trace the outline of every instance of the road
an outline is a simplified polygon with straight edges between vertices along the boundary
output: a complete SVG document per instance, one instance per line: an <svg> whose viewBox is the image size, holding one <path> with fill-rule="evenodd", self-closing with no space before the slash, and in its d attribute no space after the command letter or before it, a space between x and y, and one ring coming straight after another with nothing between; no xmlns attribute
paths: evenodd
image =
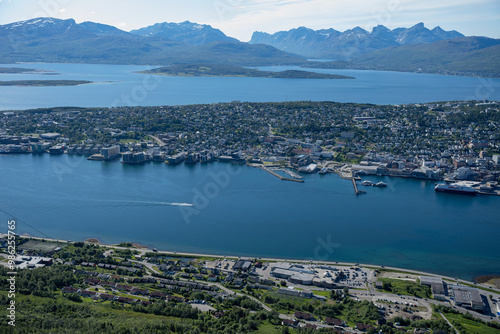
<svg viewBox="0 0 500 334"><path fill-rule="evenodd" d="M153 135L149 135L149 137L150 137L156 141L160 146L165 146L166 144L161 140L157 137Z"/></svg>
<svg viewBox="0 0 500 334"><path fill-rule="evenodd" d="M496 289L489 286L451 277L438 275L430 273L402 268L390 267L368 264L331 261L317 261L295 260L272 258L257 258L260 260L272 262L285 262L289 261L300 262L309 262L309 264L323 264L327 263L336 266L357 266L370 269L385 269L410 273L413 274L428 276L439 277L443 279L460 283L471 284L479 288L484 288L492 290L499 294L500 294L500 289ZM181 255L197 257L223 258L227 257L222 255L190 253L171 251L158 251L157 254L170 255ZM29 237L33 239L52 241L64 243L68 243L68 241L47 238L35 237ZM120 249L130 249L128 248L102 244L98 244L99 246ZM149 252L154 252L150 249L133 248L142 254ZM4 237L7 235L0 232L0 237ZM229 257L233 257L235 256L227 255Z"/></svg>
<svg viewBox="0 0 500 334"><path fill-rule="evenodd" d="M459 334L459 332L446 317L440 312L439 313L441 316L449 325L454 330L456 334Z"/></svg>

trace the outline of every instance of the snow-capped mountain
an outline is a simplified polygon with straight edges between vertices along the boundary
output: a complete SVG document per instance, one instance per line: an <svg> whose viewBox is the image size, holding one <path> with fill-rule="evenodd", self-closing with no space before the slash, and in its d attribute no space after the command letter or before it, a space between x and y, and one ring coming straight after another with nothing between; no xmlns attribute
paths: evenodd
<svg viewBox="0 0 500 334"><path fill-rule="evenodd" d="M263 32L255 32L252 37L250 44L265 44L270 45L282 50L298 54L306 57L315 58L350 59L359 55L392 46L412 44L430 43L442 40L463 37L463 35L455 31L445 31L439 27L430 30L426 28L422 22L410 28L399 28L391 30L382 25L376 26L369 32L359 27L340 32L333 29L313 30L308 28L302 27L286 31L282 31L271 35Z"/></svg>
<svg viewBox="0 0 500 334"><path fill-rule="evenodd" d="M195 45L202 45L208 43L217 41L228 42L239 42L235 39L227 36L221 31L213 28L209 25L203 25L189 22L189 20L181 23L170 23L166 22L157 24L136 30L132 30L131 33L144 37L151 38L162 38L174 41Z"/></svg>
<svg viewBox="0 0 500 334"><path fill-rule="evenodd" d="M209 26L189 22L177 23L162 23L130 33L108 25L91 22L76 23L73 19L37 18L30 20L17 22L0 26L0 63L23 62L58 62L124 64L153 64L166 65L176 63L221 63L233 65L255 66L268 65L299 64L304 62L303 58L287 53L266 45L251 45L226 36L220 31Z"/></svg>

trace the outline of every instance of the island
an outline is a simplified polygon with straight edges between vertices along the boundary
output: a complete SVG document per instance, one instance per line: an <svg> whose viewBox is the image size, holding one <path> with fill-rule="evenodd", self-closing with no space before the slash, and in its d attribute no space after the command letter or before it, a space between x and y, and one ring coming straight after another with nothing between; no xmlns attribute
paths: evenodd
<svg viewBox="0 0 500 334"><path fill-rule="evenodd" d="M12 81L0 81L0 86L16 86L25 87L56 86L74 86L93 83L92 81L80 80L16 80Z"/></svg>
<svg viewBox="0 0 500 334"><path fill-rule="evenodd" d="M53 75L58 73L56 73L51 71L45 70L26 68L12 67L0 67L0 74L36 74Z"/></svg>
<svg viewBox="0 0 500 334"><path fill-rule="evenodd" d="M229 65L205 64L178 64L165 67L156 68L151 70L142 71L138 73L154 74L170 76L209 77L249 77L272 78L301 79L354 79L354 77L332 74L318 73L306 71L294 70L288 70L276 72L272 71L264 71L256 69Z"/></svg>

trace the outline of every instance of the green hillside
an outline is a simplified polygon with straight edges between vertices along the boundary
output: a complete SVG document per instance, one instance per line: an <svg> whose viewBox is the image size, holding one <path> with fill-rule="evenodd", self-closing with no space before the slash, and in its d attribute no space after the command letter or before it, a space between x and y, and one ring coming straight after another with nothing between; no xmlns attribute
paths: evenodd
<svg viewBox="0 0 500 334"><path fill-rule="evenodd" d="M376 51L356 58L352 62L358 65L370 67L376 69L432 73L471 75L475 75L489 77L500 77L500 40L481 37L466 37L449 40L444 40L429 44L421 44L392 47Z"/></svg>

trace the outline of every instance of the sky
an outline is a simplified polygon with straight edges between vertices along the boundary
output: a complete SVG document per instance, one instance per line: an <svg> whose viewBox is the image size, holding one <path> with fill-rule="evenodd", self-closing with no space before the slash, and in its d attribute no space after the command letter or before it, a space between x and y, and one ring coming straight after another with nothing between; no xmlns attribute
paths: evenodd
<svg viewBox="0 0 500 334"><path fill-rule="evenodd" d="M140 0L0 0L0 25L39 17L74 18L76 22L91 21L115 26L123 30L128 31L161 22L179 22L188 21L210 25L221 30L227 35L243 41L249 41L254 30L271 33L304 26L315 30L330 28L342 31L358 26L369 31L375 26L381 24L391 29L399 27L410 27L420 22L430 29L438 25L445 30L456 30L467 36L484 36L500 38L500 0L350 0Z"/></svg>

